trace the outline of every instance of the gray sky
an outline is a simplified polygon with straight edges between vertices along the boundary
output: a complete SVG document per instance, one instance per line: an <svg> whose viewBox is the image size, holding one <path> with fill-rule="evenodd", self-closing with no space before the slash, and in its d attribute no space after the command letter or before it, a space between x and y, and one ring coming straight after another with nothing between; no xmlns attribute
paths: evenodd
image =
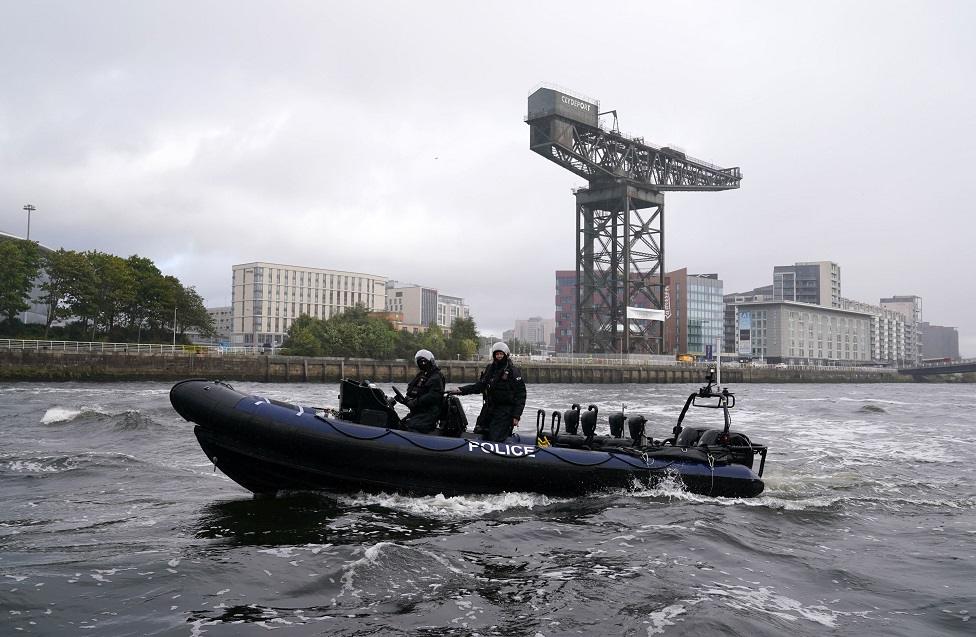
<svg viewBox="0 0 976 637"><path fill-rule="evenodd" d="M199 291L210 305L229 305L231 265L257 260L373 273L465 297L482 332L500 333L517 319L554 314L554 270L575 267L574 175L529 151L525 99L544 80L592 96L619 113L621 130L660 145L675 145L714 164L743 168L742 189L717 193L668 193L666 201L666 268L719 273L728 293L771 283L773 266L827 259L841 264L844 296L875 303L884 295L922 295L925 321L959 327L962 355L976 356L976 298L972 275L976 150L976 2L483 2L0 2L0 230L21 235L26 231L25 202L35 204L30 236L48 246L146 256Z"/></svg>

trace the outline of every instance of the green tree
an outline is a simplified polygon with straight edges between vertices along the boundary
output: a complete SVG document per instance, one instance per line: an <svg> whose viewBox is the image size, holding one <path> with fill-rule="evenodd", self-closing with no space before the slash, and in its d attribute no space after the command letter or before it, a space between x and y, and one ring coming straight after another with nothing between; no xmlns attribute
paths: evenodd
<svg viewBox="0 0 976 637"><path fill-rule="evenodd" d="M408 331L398 331L393 357L399 359L413 360L415 353L422 348L418 335ZM438 355L435 352L435 357Z"/></svg>
<svg viewBox="0 0 976 637"><path fill-rule="evenodd" d="M320 334L323 321L314 319L307 315L302 315L290 325L283 347L286 354L300 356L325 356L320 339Z"/></svg>
<svg viewBox="0 0 976 637"><path fill-rule="evenodd" d="M430 350L435 356L435 358L443 360L455 357L453 353L447 350L447 340L442 329L437 324L432 322L426 331L418 335L418 343L420 348Z"/></svg>
<svg viewBox="0 0 976 637"><path fill-rule="evenodd" d="M84 334L91 334L89 326L95 322L98 314L98 284L91 252L84 252L71 257L71 278L67 281L64 300L66 314L77 318L73 323L81 329Z"/></svg>
<svg viewBox="0 0 976 637"><path fill-rule="evenodd" d="M94 301L95 313L92 332L94 336L96 330L100 327L106 334L110 334L124 319L126 308L130 307L135 300L137 291L135 275L125 260L117 256L96 251L88 252L95 275L95 296Z"/></svg>
<svg viewBox="0 0 976 637"><path fill-rule="evenodd" d="M212 318L206 310L202 297L196 291L194 287L187 287L179 284L177 299L178 312L177 317L177 330L182 338L187 330L194 330L206 337L213 337L216 333L215 326Z"/></svg>
<svg viewBox="0 0 976 637"><path fill-rule="evenodd" d="M472 360L477 355L478 343L478 337L474 320L470 318L457 318L452 322L451 332L451 336L447 339L445 344L446 350L444 354L445 358L458 358L464 360Z"/></svg>
<svg viewBox="0 0 976 637"><path fill-rule="evenodd" d="M387 320L370 315L364 306L358 305L325 320L313 319L306 316L299 317L290 326L286 340L283 346L291 354L332 356L385 359L393 356L397 350L398 334Z"/></svg>
<svg viewBox="0 0 976 637"><path fill-rule="evenodd" d="M131 301L125 309L126 323L130 337L134 334L140 339L141 330L145 328L158 330L161 323L160 318L167 312L163 305L165 301L170 301L171 308L175 299L175 285L172 290L168 290L168 283L158 268L150 259L133 255L125 260L135 281L135 294Z"/></svg>
<svg viewBox="0 0 976 637"><path fill-rule="evenodd" d="M73 316L73 307L77 304L76 291L89 273L88 263L84 255L75 251L68 251L63 249L45 254L42 260L42 267L46 274L45 279L41 286L42 294L42 301L47 307L44 338L48 338L51 326L55 321L67 319Z"/></svg>
<svg viewBox="0 0 976 637"><path fill-rule="evenodd" d="M6 316L7 323L12 325L18 314L30 308L30 299L34 282L40 271L40 259L38 243L13 239L0 241L0 316Z"/></svg>
<svg viewBox="0 0 976 637"><path fill-rule="evenodd" d="M452 324L451 331L452 338L463 339L477 341L478 335L475 323L473 318L455 318Z"/></svg>

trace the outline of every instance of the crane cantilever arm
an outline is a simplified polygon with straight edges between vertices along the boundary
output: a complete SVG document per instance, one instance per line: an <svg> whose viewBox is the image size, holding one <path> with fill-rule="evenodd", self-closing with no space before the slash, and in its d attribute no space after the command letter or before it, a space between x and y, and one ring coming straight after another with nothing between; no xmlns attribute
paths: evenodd
<svg viewBox="0 0 976 637"><path fill-rule="evenodd" d="M651 146L638 139L632 139L619 134L556 116L528 121L532 129L530 149L584 178L591 181L604 181L608 179L622 179L660 191L673 190L700 191L737 189L742 178L739 167L722 168L687 156L679 150Z"/></svg>

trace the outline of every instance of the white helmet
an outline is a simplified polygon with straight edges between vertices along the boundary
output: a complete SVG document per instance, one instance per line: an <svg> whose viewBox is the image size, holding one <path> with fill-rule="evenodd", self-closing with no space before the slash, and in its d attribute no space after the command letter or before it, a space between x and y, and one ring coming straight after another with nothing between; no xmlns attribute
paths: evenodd
<svg viewBox="0 0 976 637"><path fill-rule="evenodd" d="M503 352L506 356L510 356L510 350L506 343L502 342L497 342L492 345L492 356L495 352L499 351Z"/></svg>
<svg viewBox="0 0 976 637"><path fill-rule="evenodd" d="M419 364L420 360L424 360L428 362L432 367L435 362L435 358L431 351L424 349L420 349L415 355L415 361Z"/></svg>

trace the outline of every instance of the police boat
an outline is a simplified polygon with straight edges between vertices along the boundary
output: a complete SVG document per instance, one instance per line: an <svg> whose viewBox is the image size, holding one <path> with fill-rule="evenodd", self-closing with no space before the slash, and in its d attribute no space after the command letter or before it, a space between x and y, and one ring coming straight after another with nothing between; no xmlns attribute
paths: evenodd
<svg viewBox="0 0 976 637"><path fill-rule="evenodd" d="M767 447L750 441L745 434L731 430L729 410L735 407L734 393L718 388L711 373L707 384L688 397L669 438L658 440L646 435L647 419L640 415L612 414L609 419L610 436L596 435L598 407L592 404L584 411L578 404L566 412L538 410L534 434L515 433L502 442L490 442L477 433L468 432L464 411L456 396L446 396L437 430L429 435L403 430L391 399L372 383L344 380L340 385L339 410L301 406L239 392L224 382L195 379L178 382L170 391L171 404L183 418L195 424L194 433L208 459L228 477L256 495L273 495L282 490L364 491L454 495L509 492L533 492L557 496L580 495L606 489L653 486L665 481L683 484L688 491L701 495L745 498L760 495ZM723 425L717 428L682 425L691 407L713 408L724 415Z"/></svg>

